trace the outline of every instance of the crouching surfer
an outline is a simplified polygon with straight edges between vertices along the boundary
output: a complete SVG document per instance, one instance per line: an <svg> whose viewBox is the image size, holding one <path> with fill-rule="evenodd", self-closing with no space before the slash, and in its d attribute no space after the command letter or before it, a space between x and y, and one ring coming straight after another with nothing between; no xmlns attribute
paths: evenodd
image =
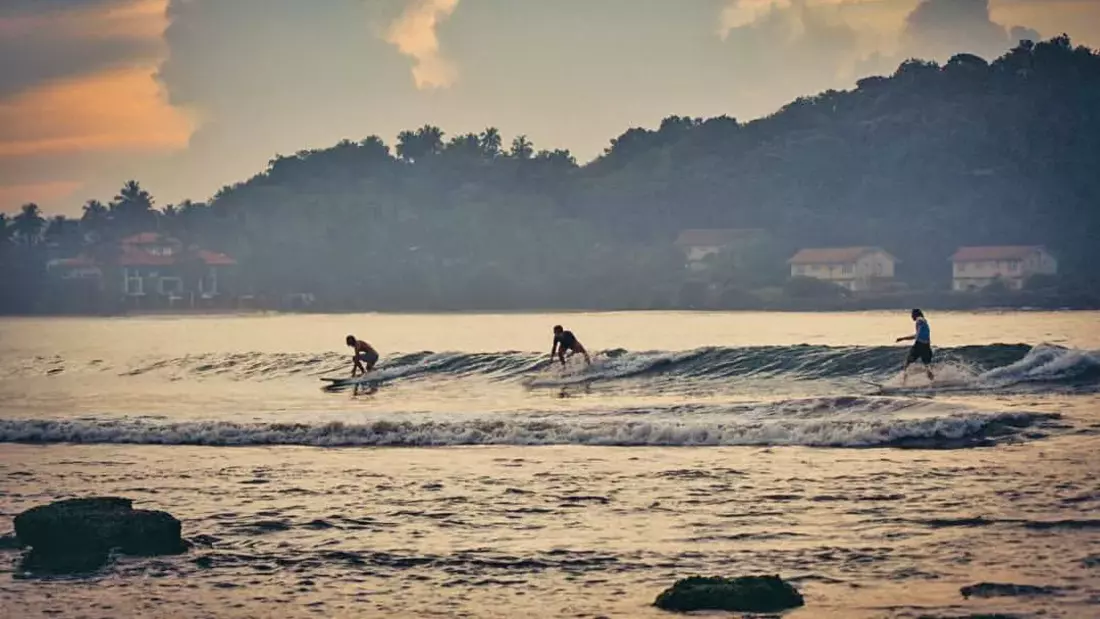
<svg viewBox="0 0 1100 619"><path fill-rule="evenodd" d="M554 336L551 353L551 358L557 356L562 365L565 366L565 361L566 351L571 356L574 354L579 353L583 355L587 365L591 365L590 358L584 346L580 343L572 332L564 329L561 325L555 325L553 329Z"/></svg>
<svg viewBox="0 0 1100 619"><path fill-rule="evenodd" d="M918 359L922 364L930 381L935 381L931 366L933 355L930 339L930 328L928 322L920 309L912 309L911 317L915 324L915 334L896 338L897 342L912 340L914 343L907 356L903 368L903 384L907 381L908 367Z"/></svg>
<svg viewBox="0 0 1100 619"><path fill-rule="evenodd" d="M371 345L364 341L358 339L352 335L346 336L346 342L348 346L353 348L353 356L352 354L353 367L351 375L354 379L357 371L365 374L373 370L379 358L377 351Z"/></svg>

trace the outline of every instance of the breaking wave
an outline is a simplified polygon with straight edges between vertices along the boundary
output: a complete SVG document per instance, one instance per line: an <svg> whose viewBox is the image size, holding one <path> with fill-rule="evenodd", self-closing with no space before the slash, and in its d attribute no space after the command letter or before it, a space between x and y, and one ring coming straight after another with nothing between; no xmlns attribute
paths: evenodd
<svg viewBox="0 0 1100 619"><path fill-rule="evenodd" d="M806 380L858 378L881 379L897 375L904 347L835 347L804 345L729 348L711 347L678 352L656 351L632 352L619 349L596 353L591 369L576 361L567 372L560 372L545 355L521 352L477 353L424 352L394 355L383 359L370 381L413 380L478 376L497 381L514 381L533 387L662 376L702 381L741 378L776 378ZM954 382L977 389L1000 388L1029 383L1085 388L1100 388L1100 352L1065 348L1051 345L999 344L936 349L936 363L946 369ZM219 377L234 380L271 380L298 375L320 376L347 372L345 354L240 353L236 354L207 354L145 361L132 367L115 368L98 361L79 367L67 367L61 359L37 358L8 371L10 375L62 375L68 372L112 372L124 377L166 374L173 379Z"/></svg>
<svg viewBox="0 0 1100 619"><path fill-rule="evenodd" d="M857 417L834 416L800 419L758 419L717 421L701 419L535 419L522 416L451 421L380 420L367 423L240 423L221 421L158 423L142 419L104 420L0 420L0 442L42 444L62 443L221 446L294 445L328 447L381 446L402 447L502 445L697 446L795 446L849 448L895 447L900 448L947 449L989 446L1008 441L1042 437L1045 429L1060 427L1057 415L1019 412L987 414L968 412L923 418Z"/></svg>

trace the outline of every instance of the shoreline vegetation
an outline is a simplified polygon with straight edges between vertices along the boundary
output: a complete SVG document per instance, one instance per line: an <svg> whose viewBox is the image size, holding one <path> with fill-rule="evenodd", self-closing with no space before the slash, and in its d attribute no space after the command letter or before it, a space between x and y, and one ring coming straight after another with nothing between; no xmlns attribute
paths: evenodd
<svg viewBox="0 0 1100 619"><path fill-rule="evenodd" d="M1002 295L985 295L936 291L929 293L882 294L872 293L826 300L816 299L784 299L772 301L747 301L725 304L720 301L695 305L608 306L508 307L448 307L431 309L387 307L332 308L321 305L298 309L257 307L243 308L176 309L122 309L114 313L60 312L13 313L2 316L16 318L101 316L106 317L187 316L247 316L305 314L327 315L350 314L384 314L427 315L461 313L470 315L487 314L534 314L557 313L564 314L634 312L740 312L817 313L887 311L920 307L930 311L981 312L1020 311L1100 311L1100 296L1089 294L1033 294L1016 292Z"/></svg>
<svg viewBox="0 0 1100 619"><path fill-rule="evenodd" d="M987 308L1100 309L1100 149L1084 136L1100 136L1100 54L1063 36L1036 43L1025 41L993 61L960 53L944 64L908 59L890 76L860 78L853 89L800 97L769 116L747 122L724 116L707 119L670 115L655 129L629 128L592 161L580 165L567 149L539 150L522 134L507 144L497 128L451 136L432 124L401 132L392 147L377 136L275 157L253 178L223 188L208 201L161 205L136 181L128 181L110 201L87 200L80 218L48 217L33 203L0 220L0 315L106 315L259 311L359 312L691 310L852 311L919 307L962 310ZM960 246L1043 245L1057 258L1058 275L1025 281L1017 292L999 280L981 291L953 292L951 257ZM804 248L879 246L899 260L894 279L875 292L850 293L831 283L792 275L787 259ZM709 257L704 265L690 265L675 238L684 230L753 231Z"/></svg>

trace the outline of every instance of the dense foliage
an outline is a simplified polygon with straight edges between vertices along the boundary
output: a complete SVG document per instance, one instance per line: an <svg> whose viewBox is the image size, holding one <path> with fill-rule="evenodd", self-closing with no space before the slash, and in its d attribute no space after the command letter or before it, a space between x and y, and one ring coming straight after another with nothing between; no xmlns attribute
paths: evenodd
<svg viewBox="0 0 1100 619"><path fill-rule="evenodd" d="M727 117L700 119L670 116L655 130L632 128L613 140L600 157L581 167L567 150L538 150L522 135L506 147L497 129L451 137L432 125L401 133L393 150L377 137L274 158L260 175L220 191L209 203L186 203L155 210L153 198L136 183L128 183L109 205L89 201L78 224L62 218L45 220L32 204L4 224L5 310L31 309L46 255L79 251L135 231L157 229L235 256L241 261L239 282L250 292L272 298L295 292L311 292L329 309L376 309L665 307L697 294L671 241L684 228L758 228L767 231L768 244L721 255L707 277L726 290L783 288L787 270L782 260L799 246L880 245L900 258L899 278L918 289L947 289L950 279L948 258L959 245L1044 243L1059 256L1066 279L1093 286L1098 278L1088 264L1100 255L1100 55L1061 37L1036 44L1024 43L993 62L960 54L944 65L914 60L902 64L893 76L862 79L853 91L831 91L794 101L771 116L744 124Z"/></svg>

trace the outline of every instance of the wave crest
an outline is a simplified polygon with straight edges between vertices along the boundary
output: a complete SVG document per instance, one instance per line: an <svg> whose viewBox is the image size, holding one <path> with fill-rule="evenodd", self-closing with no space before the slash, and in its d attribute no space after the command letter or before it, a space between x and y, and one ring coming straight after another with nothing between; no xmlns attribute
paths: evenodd
<svg viewBox="0 0 1100 619"><path fill-rule="evenodd" d="M819 380L864 378L883 380L897 375L905 349L898 347L837 347L802 345L758 347L711 347L677 352L661 351L633 352L617 349L596 354L592 368L584 368L578 360L562 373L545 355L521 352L475 353L423 352L393 355L384 359L368 380L379 381L481 377L489 380L519 382L530 387L553 387L600 380L605 381L661 376L698 381L723 381L732 379L775 378L802 380ZM1051 345L997 344L936 349L936 362L956 386L996 389L1024 383L1060 384L1075 388L1100 388L1100 352L1065 348ZM208 354L152 360L121 369L99 361L76 367L57 359L35 359L9 369L9 376L57 375L69 372L113 372L121 376L166 375L173 379L218 377L233 380L275 380L299 375L316 376L346 372L347 356L334 354L240 353L232 354Z"/></svg>
<svg viewBox="0 0 1100 619"><path fill-rule="evenodd" d="M760 420L732 422L652 420L536 420L528 418L498 418L443 422L435 421L383 420L359 424L336 422L321 424L293 423L263 423L247 424L222 421L159 423L133 419L93 421L21 420L0 420L0 442L43 444L62 443L227 446L293 445L327 447L379 446L404 447L497 445L702 446L794 446L848 448L896 447L942 449L989 446L1005 441L1037 437L1040 428L1056 426L1057 415L1015 412L990 414L964 413L918 419L878 418L823 418L804 420Z"/></svg>

